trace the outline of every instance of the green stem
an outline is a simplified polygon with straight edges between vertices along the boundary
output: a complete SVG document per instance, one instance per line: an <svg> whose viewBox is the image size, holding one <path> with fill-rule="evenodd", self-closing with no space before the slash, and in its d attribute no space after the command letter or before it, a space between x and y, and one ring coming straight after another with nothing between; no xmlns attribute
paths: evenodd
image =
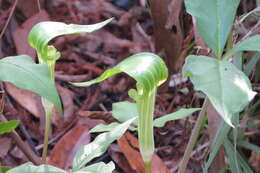
<svg viewBox="0 0 260 173"><path fill-rule="evenodd" d="M148 161L150 162L146 162L144 163L145 169L145 173L152 173L152 161Z"/></svg>
<svg viewBox="0 0 260 173"><path fill-rule="evenodd" d="M182 160L179 167L178 173L185 173L185 172L187 165L188 162L190 158L191 153L195 143L196 142L199 135L200 129L204 119L207 106L209 102L208 98L206 97L204 101L203 105L197 120L196 119L196 123L192 131L192 133L187 146Z"/></svg>
<svg viewBox="0 0 260 173"><path fill-rule="evenodd" d="M43 98L42 97L42 101L45 111L45 128L44 139L44 143L42 155L42 163L44 164L46 163L46 159L48 150L48 146L49 136L51 129L51 120L52 114L53 104L51 103L47 100Z"/></svg>
<svg viewBox="0 0 260 173"><path fill-rule="evenodd" d="M153 91L149 92L148 94L137 100L137 106L139 114L138 127L138 137L140 149L141 154L143 159L146 164L146 169L150 171L152 156L154 152L154 144L153 125L153 115L155 102L156 88L154 88Z"/></svg>

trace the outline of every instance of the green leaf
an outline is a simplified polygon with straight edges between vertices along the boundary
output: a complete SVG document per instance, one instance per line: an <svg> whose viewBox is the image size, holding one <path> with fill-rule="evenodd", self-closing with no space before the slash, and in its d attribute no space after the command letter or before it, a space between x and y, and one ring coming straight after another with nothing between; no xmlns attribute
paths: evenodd
<svg viewBox="0 0 260 173"><path fill-rule="evenodd" d="M153 122L154 127L162 127L164 126L166 122L173 120L176 120L184 118L190 115L196 111L202 110L199 108L191 108L189 109L181 109L176 112L168 114L154 120L154 124Z"/></svg>
<svg viewBox="0 0 260 173"><path fill-rule="evenodd" d="M77 171L81 169L84 165L93 159L100 156L106 151L110 144L123 135L130 125L134 120L135 119L130 119L124 123L119 125L109 132L103 133L97 136L94 141L80 148L77 152L74 158L73 163L73 171Z"/></svg>
<svg viewBox="0 0 260 173"><path fill-rule="evenodd" d="M133 103L125 101L123 102L114 103L112 106L112 114L114 118L121 122L124 122L138 115L137 107L136 103ZM164 126L166 122L179 119L184 118L196 111L200 110L200 108L193 108L191 109L182 109L174 113L168 114L154 120L153 126L156 127L162 127ZM136 126L138 122L136 121L133 122Z"/></svg>
<svg viewBox="0 0 260 173"><path fill-rule="evenodd" d="M260 52L256 52L252 57L249 62L245 65L244 71L247 76L251 75L250 74L253 70L255 66L260 59Z"/></svg>
<svg viewBox="0 0 260 173"><path fill-rule="evenodd" d="M239 144L238 145L245 148L255 152L256 154L260 155L260 147L256 145L250 143L246 141L241 141L237 143Z"/></svg>
<svg viewBox="0 0 260 173"><path fill-rule="evenodd" d="M136 103L132 103L127 101L124 101L122 102L113 103L112 106L112 116L116 119L121 122L124 122L134 117L138 116L138 112ZM137 119L133 122L136 126L138 124L138 120Z"/></svg>
<svg viewBox="0 0 260 173"><path fill-rule="evenodd" d="M48 59L54 57L59 58L59 54L53 46L48 46L48 42L54 38L62 35L73 34L86 33L90 33L95 31L101 28L111 21L114 18L112 18L105 21L95 24L89 25L85 25L67 24L60 22L49 22L51 21L45 22L41 22L34 26L29 34L28 39L29 44L38 51L41 53L40 61L46 62L54 60L52 59Z"/></svg>
<svg viewBox="0 0 260 173"><path fill-rule="evenodd" d="M232 170L232 172L237 172L235 173L239 172L252 173L254 172L250 167L246 161L240 154L239 152L235 152L234 147L233 147L231 142L227 139L224 141L224 145L228 158L229 159ZM239 168L236 167L238 166L235 166L234 160L234 156L235 154L238 159L238 164ZM242 167L243 171L242 171L240 167ZM238 169L239 169L240 170L236 170Z"/></svg>
<svg viewBox="0 0 260 173"><path fill-rule="evenodd" d="M0 166L0 170L2 170L0 171L1 173L7 173L8 170L12 169L10 167L6 167L6 166ZM1 171L2 171L2 172Z"/></svg>
<svg viewBox="0 0 260 173"><path fill-rule="evenodd" d="M21 55L19 56L15 56L7 57L5 58L0 60L0 80L7 82L10 82L16 86L33 92L45 98L54 104L57 109L61 112L62 112L62 108L59 96L56 89L54 81L51 80L49 76L49 72L47 66L43 64L35 64L31 58L32 57L30 57L26 55Z"/></svg>
<svg viewBox="0 0 260 173"><path fill-rule="evenodd" d="M229 132L231 127L226 123L225 124L224 120L221 120L215 136L211 146L211 151L208 159L203 170L203 173L207 173L209 168L217 154L221 145L222 145L227 136L228 132Z"/></svg>
<svg viewBox="0 0 260 173"><path fill-rule="evenodd" d="M103 163L105 162L101 162L94 164L93 164L87 167L83 168L78 171L74 172L75 173L112 173L112 172L115 168L115 166L113 162L112 161L107 164Z"/></svg>
<svg viewBox="0 0 260 173"><path fill-rule="evenodd" d="M223 60L219 60L212 58L204 56L198 56L192 55L187 57L185 64L183 68L183 72L184 76L189 77L194 85L196 90L199 90L205 93L215 108L225 121L225 122L231 126L233 126L231 120L233 114L242 111L247 104L253 99L256 93L252 91L251 85L249 80L245 74L237 69L234 65L227 61Z"/></svg>
<svg viewBox="0 0 260 173"><path fill-rule="evenodd" d="M234 55L235 54L240 51L260 51L260 35L258 34L259 35L255 35L248 38L244 40L236 45L224 55L223 59L227 59Z"/></svg>
<svg viewBox="0 0 260 173"><path fill-rule="evenodd" d="M233 145L229 142L226 141L229 139L225 139L224 142L225 152L227 156L231 170L233 171L231 172L237 173L241 173L242 170L241 169L240 164L239 166L236 160L236 153L234 152L237 152Z"/></svg>
<svg viewBox="0 0 260 173"><path fill-rule="evenodd" d="M119 125L120 125L119 123L115 122L111 123L106 125L107 124L99 124L97 125L89 131L89 133L93 133L104 132L108 132L112 130ZM132 131L134 131L137 129L131 126L130 125L128 129ZM136 117L137 119L137 116Z"/></svg>
<svg viewBox="0 0 260 173"><path fill-rule="evenodd" d="M241 0L230 0L228 4L226 0L185 0L185 4L187 12L196 18L196 22L197 28L199 33L202 38L213 51L217 57L221 56L229 34L233 24L236 13L237 8Z"/></svg>
<svg viewBox="0 0 260 173"><path fill-rule="evenodd" d="M22 165L12 169L7 172L8 173L67 173L67 172L63 170L50 165L45 165L35 166L31 163L29 162L27 163L26 163Z"/></svg>
<svg viewBox="0 0 260 173"><path fill-rule="evenodd" d="M116 122L114 122L107 125L105 124L99 124L97 125L88 132L90 133L105 132L108 132L112 130L120 124Z"/></svg>
<svg viewBox="0 0 260 173"><path fill-rule="evenodd" d="M162 59L158 56L154 54L150 53L140 53L129 57L118 64L113 68L107 70L99 77L93 80L87 82L79 83L73 83L73 85L78 86L90 86L90 85L98 83L112 76L122 72L126 73L137 81L137 91L133 89L132 88L129 92L130 97L131 97L136 100L142 97L146 97L146 95L150 93L157 87L163 83L167 79L168 75L168 71L166 66Z"/></svg>
<svg viewBox="0 0 260 173"><path fill-rule="evenodd" d="M0 135L2 135L2 134L11 132L13 130L18 126L19 122L18 120L12 120L10 121L4 122L0 122Z"/></svg>

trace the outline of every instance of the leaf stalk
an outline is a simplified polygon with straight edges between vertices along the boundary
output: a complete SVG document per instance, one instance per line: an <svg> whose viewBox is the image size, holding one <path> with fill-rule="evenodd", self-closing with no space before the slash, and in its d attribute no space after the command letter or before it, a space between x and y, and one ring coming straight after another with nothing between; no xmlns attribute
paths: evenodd
<svg viewBox="0 0 260 173"><path fill-rule="evenodd" d="M202 124L205 117L205 113L207 108L207 106L209 103L209 99L206 97L203 104L202 108L199 114L198 118L194 127L192 131L192 133L187 146L183 157L180 164L179 168L178 173L185 173L186 168L189 160L190 158L191 153L195 143L197 140L200 130Z"/></svg>

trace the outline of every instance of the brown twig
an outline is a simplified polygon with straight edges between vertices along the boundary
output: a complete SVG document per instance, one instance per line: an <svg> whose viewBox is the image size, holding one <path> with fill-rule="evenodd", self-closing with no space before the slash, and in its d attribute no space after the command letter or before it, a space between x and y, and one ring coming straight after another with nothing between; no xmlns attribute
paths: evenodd
<svg viewBox="0 0 260 173"><path fill-rule="evenodd" d="M7 27L10 21L15 9L18 2L18 0L15 0L14 4L11 10L10 15L9 15L7 20L2 31L0 35L0 40L4 34Z"/></svg>
<svg viewBox="0 0 260 173"><path fill-rule="evenodd" d="M37 4L39 12L41 11L41 5L40 0L37 0Z"/></svg>
<svg viewBox="0 0 260 173"><path fill-rule="evenodd" d="M39 165L41 164L41 160L40 159L32 150L27 143L25 143L17 133L14 129L11 133L10 131L10 135L14 140L19 148L21 149L28 158L28 159L34 163L34 164ZM7 122L7 120L4 116L3 114L0 114L1 119L5 122Z"/></svg>
<svg viewBox="0 0 260 173"><path fill-rule="evenodd" d="M237 44L241 42L247 38L256 31L257 31L257 29L260 25L260 19L247 33Z"/></svg>

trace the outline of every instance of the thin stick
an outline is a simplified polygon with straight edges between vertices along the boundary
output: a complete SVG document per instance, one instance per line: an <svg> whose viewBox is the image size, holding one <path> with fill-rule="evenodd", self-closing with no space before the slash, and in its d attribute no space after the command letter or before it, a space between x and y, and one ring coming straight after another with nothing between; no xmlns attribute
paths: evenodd
<svg viewBox="0 0 260 173"><path fill-rule="evenodd" d="M198 119L197 118L196 123L192 131L192 133L187 146L182 160L180 164L180 169L179 167L178 173L185 173L185 172L187 165L188 162L190 158L191 153L198 136L200 131L201 125L204 119L207 106L209 102L208 98L206 97L203 104L202 109L199 114Z"/></svg>
<svg viewBox="0 0 260 173"><path fill-rule="evenodd" d="M37 0L37 4L39 12L41 11L41 5L40 0Z"/></svg>
<svg viewBox="0 0 260 173"><path fill-rule="evenodd" d="M11 10L10 15L9 15L4 27L0 35L0 40L4 34L7 27L10 21L15 9L18 2L18 0L15 0L14 4Z"/></svg>
<svg viewBox="0 0 260 173"><path fill-rule="evenodd" d="M14 129L11 133L10 131L10 135L14 140L19 148L23 151L23 153L27 156L29 160L33 162L34 164L39 165L41 164L41 160L40 159L32 150L27 143L25 143L17 133ZM7 121L3 114L0 114L1 120L2 118L4 122L8 122Z"/></svg>
<svg viewBox="0 0 260 173"><path fill-rule="evenodd" d="M247 33L237 44L241 42L250 36L250 35L254 33L260 25L260 20L250 29L251 30L247 32Z"/></svg>

